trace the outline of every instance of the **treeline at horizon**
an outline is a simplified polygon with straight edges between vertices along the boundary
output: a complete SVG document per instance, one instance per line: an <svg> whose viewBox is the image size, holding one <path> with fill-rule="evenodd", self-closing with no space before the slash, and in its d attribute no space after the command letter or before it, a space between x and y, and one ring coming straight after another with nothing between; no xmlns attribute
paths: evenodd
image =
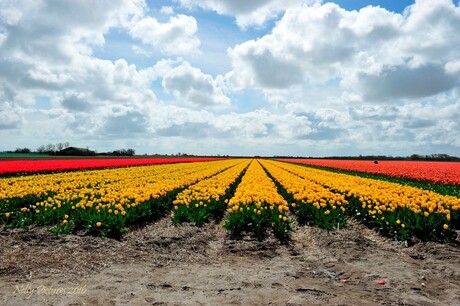
<svg viewBox="0 0 460 306"><path fill-rule="evenodd" d="M50 144L40 146L34 151L27 147L21 148L17 148L13 151L6 151L1 153L11 154L36 155L61 156L135 156L135 149L119 149L109 152L101 152L99 153L94 150L90 150L89 147L84 148L80 148L71 146L69 142L64 143Z"/></svg>
<svg viewBox="0 0 460 306"><path fill-rule="evenodd" d="M391 160L424 161L460 161L460 157L448 155L449 154L431 154L427 155L417 154L413 154L409 156L366 155L348 156L342 156L338 155L322 157L306 156L278 155L270 156L262 156L258 155L252 156L226 155L217 154L215 155L198 155L179 152L174 154L161 154L157 153L137 155L138 156L167 157L237 157L272 158L312 159L330 159L353 160L369 160L378 161ZM68 143L63 143L43 145L39 147L34 151L28 148L18 148L13 151L6 151L0 152L0 154L15 155L28 155L35 156L39 155L56 156L135 156L135 149L119 149L107 152L98 152L94 150L90 150L88 147L82 148L73 147Z"/></svg>

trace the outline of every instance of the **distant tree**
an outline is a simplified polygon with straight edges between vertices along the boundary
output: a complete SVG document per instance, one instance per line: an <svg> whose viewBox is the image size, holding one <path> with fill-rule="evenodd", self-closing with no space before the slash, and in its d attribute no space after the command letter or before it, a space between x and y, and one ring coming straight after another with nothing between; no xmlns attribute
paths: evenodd
<svg viewBox="0 0 460 306"><path fill-rule="evenodd" d="M135 154L135 150L133 149L127 149L126 151L126 155L131 156L133 156Z"/></svg>
<svg viewBox="0 0 460 306"><path fill-rule="evenodd" d="M17 148L15 151L15 153L31 153L31 150L28 148Z"/></svg>
<svg viewBox="0 0 460 306"><path fill-rule="evenodd" d="M42 145L38 147L36 151L38 152L36 153L45 153L46 151L46 149L44 145Z"/></svg>
<svg viewBox="0 0 460 306"><path fill-rule="evenodd" d="M56 150L56 146L55 145L50 143L51 144L46 145L46 152L52 154L53 152L54 154Z"/></svg>
<svg viewBox="0 0 460 306"><path fill-rule="evenodd" d="M57 151L60 151L64 149L64 143L57 143L56 146Z"/></svg>
<svg viewBox="0 0 460 306"><path fill-rule="evenodd" d="M135 154L135 150L131 149L120 149L112 152L111 155L118 156L133 156Z"/></svg>

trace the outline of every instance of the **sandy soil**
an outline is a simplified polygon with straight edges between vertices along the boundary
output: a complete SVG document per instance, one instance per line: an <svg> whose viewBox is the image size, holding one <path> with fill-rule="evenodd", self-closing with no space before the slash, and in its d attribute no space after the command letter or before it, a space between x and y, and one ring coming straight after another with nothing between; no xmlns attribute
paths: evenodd
<svg viewBox="0 0 460 306"><path fill-rule="evenodd" d="M349 221L347 228L328 232L317 228L304 226L297 228L290 243L282 244L269 235L263 242L249 237L239 240L230 240L220 224L213 224L200 228L189 225L173 226L169 220L164 219L155 224L131 231L120 241L98 237L75 235L56 236L41 228L32 229L28 232L18 230L0 233L0 305L254 305L460 305L460 245L456 244L419 243L410 247L382 237L355 221Z"/></svg>

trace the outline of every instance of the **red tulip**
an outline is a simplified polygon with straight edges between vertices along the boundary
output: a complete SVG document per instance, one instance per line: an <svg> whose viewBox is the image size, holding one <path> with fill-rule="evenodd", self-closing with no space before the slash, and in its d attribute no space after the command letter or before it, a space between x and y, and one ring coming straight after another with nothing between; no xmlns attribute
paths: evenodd
<svg viewBox="0 0 460 306"><path fill-rule="evenodd" d="M222 158L197 158L193 157L191 158L92 158L70 159L45 159L33 160L29 159L21 160L0 160L0 174L25 173L49 172L70 170L91 169L117 167L121 167L145 165L188 162L197 162L217 160Z"/></svg>
<svg viewBox="0 0 460 306"><path fill-rule="evenodd" d="M279 159L282 161L339 169L344 170L355 171L368 173L385 175L395 177L429 181L436 183L451 184L460 185L460 162L440 162L418 161L379 161L377 165L373 161L363 160L340 160L318 159Z"/></svg>

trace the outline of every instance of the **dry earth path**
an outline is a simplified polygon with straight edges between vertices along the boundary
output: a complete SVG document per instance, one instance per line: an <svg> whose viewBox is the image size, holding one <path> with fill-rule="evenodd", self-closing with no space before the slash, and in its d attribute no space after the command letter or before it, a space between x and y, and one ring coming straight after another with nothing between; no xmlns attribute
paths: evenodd
<svg viewBox="0 0 460 306"><path fill-rule="evenodd" d="M249 237L238 240L230 240L220 224L213 224L200 228L189 225L173 226L169 220L165 219L140 229L133 230L120 241L98 237L79 235L56 236L38 227L26 232L19 230L0 232L0 305L460 305L460 246L455 244L421 243L409 247L382 237L351 219L345 228L328 232L314 227L302 226L297 228L289 243L281 244L270 235L263 242Z"/></svg>

